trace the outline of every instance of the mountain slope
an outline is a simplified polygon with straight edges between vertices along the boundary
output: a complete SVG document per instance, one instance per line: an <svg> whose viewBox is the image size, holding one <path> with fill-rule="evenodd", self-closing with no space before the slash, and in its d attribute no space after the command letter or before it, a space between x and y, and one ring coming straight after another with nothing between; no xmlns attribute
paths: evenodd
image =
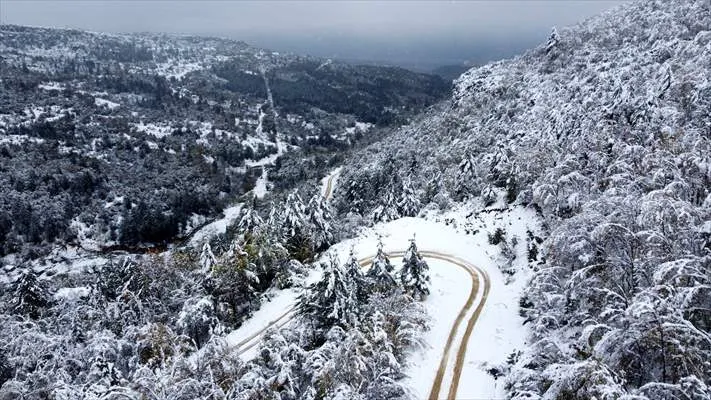
<svg viewBox="0 0 711 400"><path fill-rule="evenodd" d="M284 151L297 150L322 154L320 166L306 168L319 175L335 152L343 150L362 137L388 125L405 123L413 114L442 98L451 86L440 78L395 68L348 65L319 59L266 51L234 40L148 34L120 35L3 25L0 31L0 179L0 255L17 254L14 264L44 251L43 243L78 244L92 249L162 245L178 237L184 237L239 196L255 188L259 195L268 187L264 168L269 168Z"/></svg>
<svg viewBox="0 0 711 400"><path fill-rule="evenodd" d="M711 375L711 253L711 69L711 8L706 1L643 1L623 6L571 28L552 33L549 41L519 57L472 69L456 80L452 101L352 157L344 168L334 200L342 215L350 212L349 222L380 216L371 212L397 196L410 181L429 208L449 208L452 201L475 199L487 204L501 198L537 209L550 229L544 245L529 254L535 275L521 304L521 312L529 319L530 345L525 351L512 355L507 384L513 399L622 398L708 398Z"/></svg>

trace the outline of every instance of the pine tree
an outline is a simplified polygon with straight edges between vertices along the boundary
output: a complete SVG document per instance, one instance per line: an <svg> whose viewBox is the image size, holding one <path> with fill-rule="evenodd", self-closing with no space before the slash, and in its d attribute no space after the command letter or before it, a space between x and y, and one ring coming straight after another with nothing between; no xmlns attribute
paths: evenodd
<svg viewBox="0 0 711 400"><path fill-rule="evenodd" d="M282 219L281 232L285 240L285 246L291 256L292 257L302 262L309 260L312 255L312 246L310 242L310 234L305 213L305 207L301 198L295 190L289 195L285 204Z"/></svg>
<svg viewBox="0 0 711 400"><path fill-rule="evenodd" d="M558 44L560 40L560 37L557 31L556 27L553 27L547 43L546 46L546 54L548 54L555 49Z"/></svg>
<svg viewBox="0 0 711 400"><path fill-rule="evenodd" d="M456 179L456 194L459 199L465 199L472 193L476 174L476 164L470 150L466 150L464 155L458 167L458 173Z"/></svg>
<svg viewBox="0 0 711 400"><path fill-rule="evenodd" d="M15 286L14 295L15 303L14 310L19 313L27 315L34 319L38 318L42 309L50 304L49 296L44 286L40 284L36 274L29 268L19 279Z"/></svg>
<svg viewBox="0 0 711 400"><path fill-rule="evenodd" d="M8 380L12 379L13 375L13 369L8 360L4 352L0 348L0 388Z"/></svg>
<svg viewBox="0 0 711 400"><path fill-rule="evenodd" d="M263 228L264 222L254 207L256 200L253 200L252 206L244 210L243 215L239 222L237 227L239 234L245 236L250 235L254 235L257 230L261 230Z"/></svg>
<svg viewBox="0 0 711 400"><path fill-rule="evenodd" d="M207 274L212 270L212 268L217 262L216 258L214 254L208 241L206 241L203 246L200 254L199 261L200 266L203 272Z"/></svg>
<svg viewBox="0 0 711 400"><path fill-rule="evenodd" d="M357 300L354 291L354 286L350 284L345 271L339 264L335 256L331 256L329 263L324 265L324 273L322 279L309 287L309 291L301 296L299 308L301 313L310 317L316 322L319 328L325 328L336 325L346 328L357 325Z"/></svg>
<svg viewBox="0 0 711 400"><path fill-rule="evenodd" d="M355 293L359 303L360 304L366 301L368 296L368 285L360 264L356 258L353 249L351 249L348 261L345 267L346 275L353 288L353 292Z"/></svg>
<svg viewBox="0 0 711 400"><path fill-rule="evenodd" d="M334 242L333 227L333 218L326 200L323 196L317 194L313 196L308 205L308 220L311 226L311 240L313 245L314 251L323 251Z"/></svg>
<svg viewBox="0 0 711 400"><path fill-rule="evenodd" d="M371 292L387 293L396 287L397 283L392 275L393 267L389 259L383 250L383 244L381 239L379 238L376 255L373 259L369 270L366 275Z"/></svg>
<svg viewBox="0 0 711 400"><path fill-rule="evenodd" d="M383 203L381 204L374 210L373 217L374 222L388 222L400 218L397 205L392 190L389 190L383 200Z"/></svg>
<svg viewBox="0 0 711 400"><path fill-rule="evenodd" d="M423 300L429 293L429 284L430 280L429 273L429 268L427 264L422 258L418 251L414 238L410 240L410 245L403 258L403 266L400 272L400 277L402 285L406 292L411 294L416 300Z"/></svg>
<svg viewBox="0 0 711 400"><path fill-rule="evenodd" d="M421 203L417 194L414 188L413 188L411 180L407 179L403 186L403 190L400 197L400 201L398 203L398 208L401 215L408 217L413 217L417 215L422 207Z"/></svg>

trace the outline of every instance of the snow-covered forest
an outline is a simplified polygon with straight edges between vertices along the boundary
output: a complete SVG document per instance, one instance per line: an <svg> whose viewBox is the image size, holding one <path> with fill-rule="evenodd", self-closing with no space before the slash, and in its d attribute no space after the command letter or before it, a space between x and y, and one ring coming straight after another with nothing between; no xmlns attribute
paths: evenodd
<svg viewBox="0 0 711 400"><path fill-rule="evenodd" d="M382 141L367 147L346 165L334 198L339 212L360 223L412 215L405 195L412 184L424 209L447 209L457 202L478 199L488 204L504 199L506 203L536 209L545 226L545 241L538 251L543 263L531 266L536 271L519 305L530 335L528 346L513 354L506 379L509 396L515 399L696 399L709 398L711 379L711 112L711 5L708 1L641 1L626 5L568 29L553 30L547 42L519 57L472 69L456 80L453 99Z"/></svg>
<svg viewBox="0 0 711 400"><path fill-rule="evenodd" d="M445 89L436 78L397 70L330 64L315 59L261 52L240 42L214 40L204 54L188 44L198 38L104 36L70 31L61 41L92 43L90 54L124 76L177 74L170 54L182 54L181 74L164 80L171 107L153 107L161 99L148 93L129 110L126 91L85 77L93 74L57 55L41 29L1 26L2 105L17 104L0 112L0 183L9 189L0 201L0 399L239 399L312 400L504 398L520 400L711 400L711 3L707 0L639 0L615 8L572 27L552 29L549 39L520 56L470 69L455 80L451 98L435 102ZM134 151L142 154L141 177L159 175L152 153L191 153L171 164L190 172L179 188L219 198L196 209L190 198L155 205L156 212L141 212L119 189L132 186L132 179L109 182L111 165L130 165ZM65 214L80 217L40 223L59 232L71 224L73 235L23 234L41 204L51 203L49 173L31 175L17 166L39 165L47 141L77 160L65 165L66 155L46 162L62 174L87 174L105 182L104 197L91 193L96 184L78 175L65 185L62 208L80 198ZM224 114L235 104L243 104L252 124L216 127L208 134L168 134L150 151L101 147L122 128L129 144L149 138L135 127L169 120L174 131L184 96L184 109L208 119ZM86 86L95 92L83 111L32 119L32 100L52 109L50 101ZM140 234L179 206L182 220L158 245ZM310 86L306 100L298 92L312 82L360 93L353 109L345 102L324 106L339 95ZM141 252L127 246L85 252L88 241L122 242L108 233L124 227ZM249 147L261 136L259 155L234 163L220 149L232 142ZM97 125L88 108L102 108L104 117L126 120L98 138L82 131ZM55 122L78 117L72 143L65 132L53 137L37 133L38 122L64 132ZM251 167L261 167L249 183L226 191L225 174L245 175ZM114 209L103 219L114 218L100 227L89 220L95 209ZM306 132L323 120L316 140ZM369 76L382 86L356 84ZM251 63L267 58L265 71ZM242 56L224 60L222 51ZM207 81L216 90L199 89Z"/></svg>

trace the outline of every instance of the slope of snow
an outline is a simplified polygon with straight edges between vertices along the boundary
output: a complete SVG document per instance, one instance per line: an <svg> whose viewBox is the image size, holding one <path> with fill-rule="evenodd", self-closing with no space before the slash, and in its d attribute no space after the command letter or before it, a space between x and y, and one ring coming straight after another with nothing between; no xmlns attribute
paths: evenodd
<svg viewBox="0 0 711 400"><path fill-rule="evenodd" d="M240 203L223 210L223 217L203 227L191 237L188 244L194 247L202 246L206 240L213 236L225 233L228 226L232 224L240 215L242 204Z"/></svg>

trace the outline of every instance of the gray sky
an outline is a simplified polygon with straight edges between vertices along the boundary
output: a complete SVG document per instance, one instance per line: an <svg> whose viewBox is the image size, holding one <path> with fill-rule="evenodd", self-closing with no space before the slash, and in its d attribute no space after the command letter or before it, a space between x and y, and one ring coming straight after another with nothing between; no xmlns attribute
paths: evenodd
<svg viewBox="0 0 711 400"><path fill-rule="evenodd" d="M0 21L4 23L75 28L112 32L163 32L226 36L243 40L258 46L323 56L351 59L388 61L396 64L421 63L436 65L455 63L467 60L492 59L512 55L546 38L552 26L570 25L624 2L620 0L494 1L291 1L156 1L92 0L70 1L51 0L41 1L0 0Z"/></svg>

